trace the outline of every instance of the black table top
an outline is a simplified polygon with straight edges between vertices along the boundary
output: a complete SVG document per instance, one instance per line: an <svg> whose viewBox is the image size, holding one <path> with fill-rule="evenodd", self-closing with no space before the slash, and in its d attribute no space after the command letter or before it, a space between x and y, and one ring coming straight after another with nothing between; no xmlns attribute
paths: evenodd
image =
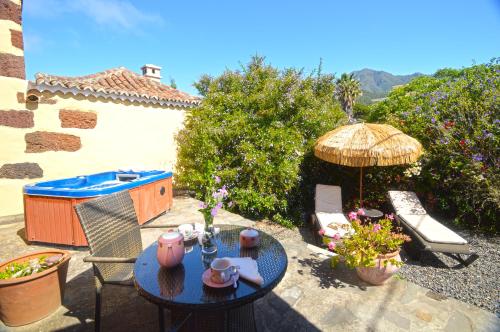
<svg viewBox="0 0 500 332"><path fill-rule="evenodd" d="M144 250L135 263L134 270L135 285L140 295L152 302L167 307L194 311L199 310L216 310L235 307L251 302L263 296L274 288L284 276L288 263L285 251L281 244L271 236L260 231L260 243L258 247L250 249L239 248L239 234L243 227L220 225L221 231L216 238L218 249L217 254L211 257L251 257L256 259L259 271L264 280L263 286L259 286L240 278L236 289L232 287L214 289L203 284L202 273L209 268L210 260L203 260L199 243L194 243L192 250L185 255L182 263L171 269L167 269L160 267L156 257L157 247L156 242Z"/></svg>

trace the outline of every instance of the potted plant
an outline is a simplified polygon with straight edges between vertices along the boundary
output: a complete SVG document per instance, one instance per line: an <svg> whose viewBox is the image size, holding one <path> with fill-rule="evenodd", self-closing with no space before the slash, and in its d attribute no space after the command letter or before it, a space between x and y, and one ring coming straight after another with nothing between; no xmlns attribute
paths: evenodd
<svg viewBox="0 0 500 332"><path fill-rule="evenodd" d="M49 315L61 305L64 295L64 291L70 254L66 251L55 249L37 251L0 263L0 318L7 326L16 326L25 325L41 319Z"/></svg>
<svg viewBox="0 0 500 332"><path fill-rule="evenodd" d="M363 225L358 218L356 213L350 213L349 216L352 221L352 225L355 233L338 244L333 242L329 244L329 249L339 255L334 257L332 263L335 265L342 258L347 266L356 269L357 274L362 280L374 285L381 285L395 273L396 273L403 264L399 255L401 245L405 242L410 241L409 237L401 233L401 228L393 228L393 216L389 215L375 224L368 223Z"/></svg>

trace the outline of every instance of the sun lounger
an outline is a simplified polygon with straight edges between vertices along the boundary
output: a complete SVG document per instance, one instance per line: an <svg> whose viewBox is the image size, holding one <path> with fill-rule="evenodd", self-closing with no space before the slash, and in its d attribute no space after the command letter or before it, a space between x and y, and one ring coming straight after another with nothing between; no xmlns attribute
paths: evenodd
<svg viewBox="0 0 500 332"><path fill-rule="evenodd" d="M341 187L336 186L317 184L316 186L315 201L315 212L312 216L312 220L315 230L324 230L324 235L331 238L338 233L341 237L345 237L347 235L352 234L353 230L342 211ZM342 225L347 225L350 227L344 226L346 229L342 228Z"/></svg>
<svg viewBox="0 0 500 332"><path fill-rule="evenodd" d="M443 225L427 214L426 210L422 206L418 198L414 192L404 191L389 191L388 193L391 203L394 208L397 220L403 227L406 232L410 235L421 251L441 252L467 266L479 257L471 250L467 241L450 229ZM468 259L464 260L460 255L462 254L469 255Z"/></svg>

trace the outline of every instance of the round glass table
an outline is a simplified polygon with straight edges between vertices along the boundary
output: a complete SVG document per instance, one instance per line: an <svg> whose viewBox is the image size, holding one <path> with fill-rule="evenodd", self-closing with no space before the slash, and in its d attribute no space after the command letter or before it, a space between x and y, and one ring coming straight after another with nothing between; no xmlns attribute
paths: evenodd
<svg viewBox="0 0 500 332"><path fill-rule="evenodd" d="M253 315L253 301L267 294L278 284L285 274L288 263L286 253L282 245L270 235L260 231L260 243L258 247L250 249L240 248L239 241L239 234L243 227L224 225L220 225L221 232L215 238L218 248L217 254L209 255L202 255L200 245L196 242L191 244L185 243L186 253L181 264L171 269L160 267L156 257L157 243L153 244L144 250L137 259L134 268L135 285L140 295L160 307L160 330L164 329L163 314L163 307L171 311L172 321L182 323L182 330L242 330L251 330L255 325ZM217 257L251 257L257 261L258 269L265 282L260 286L239 277L237 288L231 287L216 289L204 285L202 278L203 272L208 269L212 260Z"/></svg>
<svg viewBox="0 0 500 332"><path fill-rule="evenodd" d="M382 211L375 209L371 209L363 208L365 214L360 216L361 221L364 223L370 222L372 223L376 222L381 219L382 219L384 215Z"/></svg>

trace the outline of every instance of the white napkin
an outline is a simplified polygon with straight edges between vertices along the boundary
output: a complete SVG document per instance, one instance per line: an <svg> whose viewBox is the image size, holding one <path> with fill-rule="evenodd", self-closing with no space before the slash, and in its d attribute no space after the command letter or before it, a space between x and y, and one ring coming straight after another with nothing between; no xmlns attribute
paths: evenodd
<svg viewBox="0 0 500 332"><path fill-rule="evenodd" d="M239 258L231 257L225 257L230 260L232 265L239 266L239 275L243 278L256 284L260 286L264 283L263 277L259 273L257 264L256 260L249 257L237 257Z"/></svg>

